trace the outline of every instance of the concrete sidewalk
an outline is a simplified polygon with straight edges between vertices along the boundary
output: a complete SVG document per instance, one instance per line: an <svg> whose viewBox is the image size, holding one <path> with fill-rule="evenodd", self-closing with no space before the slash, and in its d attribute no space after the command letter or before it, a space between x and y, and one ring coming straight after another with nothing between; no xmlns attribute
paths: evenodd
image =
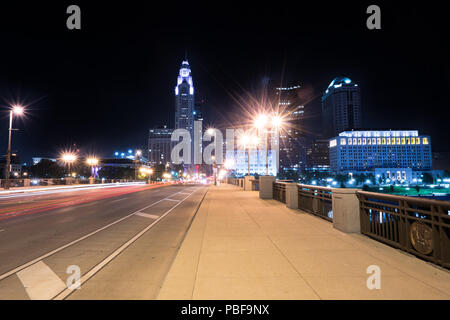
<svg viewBox="0 0 450 320"><path fill-rule="evenodd" d="M245 192L236 186L222 185L218 187L211 187L193 222L158 295L158 299L450 299L450 272L359 234L346 234L334 229L330 222L300 211L287 209L285 205L274 200L260 200L257 192ZM369 290L366 285L369 275L366 271L371 264L381 268L381 289Z"/></svg>

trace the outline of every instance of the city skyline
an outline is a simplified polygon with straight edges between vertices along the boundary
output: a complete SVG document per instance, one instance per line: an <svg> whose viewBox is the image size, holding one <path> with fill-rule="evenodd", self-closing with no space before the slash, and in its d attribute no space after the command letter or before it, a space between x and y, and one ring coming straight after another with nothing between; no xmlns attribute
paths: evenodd
<svg viewBox="0 0 450 320"><path fill-rule="evenodd" d="M164 29L172 22L156 20L151 43L131 43L148 31L148 23L141 19L130 24L129 12L124 12L124 21L109 31L101 27L104 17L98 16L95 21L87 15L86 24L78 35L71 34L62 27L52 31L50 22L40 22L36 30L30 30L26 24L17 25L13 20L18 11L14 6L8 7L12 14L1 24L17 26L14 32L2 30L2 34L17 48L17 54L3 51L3 71L0 76L1 104L5 108L8 102L20 101L29 106L26 119L16 121L19 131L14 134L14 147L25 160L35 156L52 156L73 143L77 143L81 148L107 156L118 150L145 148L148 129L162 125L174 128L173 74L178 72L179 63L186 56L195 70L196 96L206 101L205 106L211 114L208 126L225 125L243 112L241 101L248 93L256 97L261 94L267 79L283 84L294 81L312 93L306 103L312 112L309 119L315 132L320 132L320 99L331 80L337 77L347 77L361 85L362 127L381 129L411 128L430 135L433 139L433 151L448 151L445 135L439 128L445 125L443 117L434 117L432 113L445 112L445 89L448 85L448 65L442 68L440 62L429 59L431 54L420 49L410 50L415 46L411 38L404 35L401 46L394 43L395 35L405 31L398 26L406 19L419 14L415 8L404 11L388 7L393 13L383 16L385 29L372 33L355 16L363 6L349 6L345 24L339 24L330 7L319 21L311 23L310 18L299 23L309 26L308 33L290 29L280 36L285 41L277 50L257 44L258 40L275 32L275 26L269 23L256 34L241 15L237 15L236 23L225 31L221 30L228 9L209 19L211 30L191 35L201 26L193 21L184 32ZM353 50L345 49L352 41L343 39L340 44L331 38L322 40L331 27L355 40L363 40ZM445 55L448 50L433 39L427 41L435 55ZM42 50L28 57L25 44L28 40L32 48L37 41L42 42ZM123 30L118 39L132 45L126 51L115 45L117 30ZM219 37L236 36L232 44L220 44ZM305 40L306 47L287 40L298 36ZM407 67L415 57L421 59L415 71ZM91 16L99 14L96 6L84 6ZM0 147L6 148L6 131L0 133ZM48 9L46 16L57 14L57 6ZM285 11L275 15L276 20L291 14ZM304 10L314 14L318 8L311 6ZM36 31L50 31L35 39ZM118 11L109 8L111 16L119 16ZM216 35L211 43L206 45L204 40ZM435 22L427 28L438 28L440 23ZM100 37L102 48L93 42ZM198 9L191 14L198 16L203 13ZM416 35L423 39L426 29ZM426 11L421 14L423 19L430 17ZM242 65L247 66L248 72L242 72ZM398 60L402 55L406 61ZM239 47L241 54L234 50Z"/></svg>
<svg viewBox="0 0 450 320"><path fill-rule="evenodd" d="M450 27L445 9L435 4L352 2L190 2L80 2L0 2L0 150L0 299L5 300L113 300L154 301L147 310L169 319L288 318L301 313L305 302L313 299L336 314L342 304L327 308L328 301L383 300L415 300L450 300L450 146L447 133L450 84Z"/></svg>

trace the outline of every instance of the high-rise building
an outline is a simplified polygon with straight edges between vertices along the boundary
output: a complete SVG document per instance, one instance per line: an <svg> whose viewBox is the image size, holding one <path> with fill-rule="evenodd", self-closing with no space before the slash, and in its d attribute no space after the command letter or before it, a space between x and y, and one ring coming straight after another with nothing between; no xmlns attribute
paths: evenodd
<svg viewBox="0 0 450 320"><path fill-rule="evenodd" d="M343 132L330 140L330 162L332 171L338 173L364 173L371 172L390 180L398 180L404 182L409 182L420 177L425 172L431 172L432 168L432 158L430 137L425 135L419 135L418 131L414 130L390 130L388 131L349 131Z"/></svg>
<svg viewBox="0 0 450 320"><path fill-rule="evenodd" d="M300 89L300 85L293 85L288 87L278 87L274 88L276 103L275 101L276 109L284 116L283 123L283 128L280 132L279 155L279 170L281 174L286 171L294 170L295 171L301 171L305 169L307 139L301 129L305 111L305 108L302 102L298 98L298 93Z"/></svg>
<svg viewBox="0 0 450 320"><path fill-rule="evenodd" d="M165 125L164 127L151 129L149 131L148 154L149 163L154 165L155 164L165 164L170 161L171 151L171 136L173 132L173 129L168 129Z"/></svg>
<svg viewBox="0 0 450 320"><path fill-rule="evenodd" d="M316 139L308 146L307 150L307 154L306 169L314 171L330 171L329 150L329 140L325 139Z"/></svg>
<svg viewBox="0 0 450 320"><path fill-rule="evenodd" d="M330 84L322 97L322 114L323 134L326 139L339 135L339 133L350 130L361 128L361 115L360 92L359 86L350 79L345 77L336 77Z"/></svg>
<svg viewBox="0 0 450 320"><path fill-rule="evenodd" d="M177 84L175 87L175 129L185 129L192 133L194 120L194 89L193 82L191 74L191 69L188 61L183 61L180 68L179 73L177 80Z"/></svg>

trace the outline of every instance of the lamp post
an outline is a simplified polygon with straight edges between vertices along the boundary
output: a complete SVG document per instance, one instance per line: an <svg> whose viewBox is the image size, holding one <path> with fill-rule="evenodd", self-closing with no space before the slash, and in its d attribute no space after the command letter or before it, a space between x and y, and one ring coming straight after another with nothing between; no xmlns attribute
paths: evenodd
<svg viewBox="0 0 450 320"><path fill-rule="evenodd" d="M265 114L260 114L254 121L254 126L259 130L263 130L266 135L266 175L269 175L268 162L269 142L269 136L271 132L272 131L277 130L281 127L282 123L282 118L278 115L273 115L269 118L270 117Z"/></svg>
<svg viewBox="0 0 450 320"><path fill-rule="evenodd" d="M9 180L11 168L10 169L11 163L11 144L12 132L14 129L12 128L13 120L13 115L15 114L19 116L23 114L24 113L24 109L21 105L16 105L11 108L10 112L9 129L9 133L8 146L6 163L5 172L5 189L9 189Z"/></svg>
<svg viewBox="0 0 450 320"><path fill-rule="evenodd" d="M94 179L95 177L95 172L93 168L98 165L99 161L98 159L94 158L88 158L86 162L90 166L91 170L91 175L92 175Z"/></svg>
<svg viewBox="0 0 450 320"><path fill-rule="evenodd" d="M76 161L77 157L74 153L66 152L68 153L64 153L61 158L62 158L62 160L65 164L69 164L68 165L69 176L71 176L71 164Z"/></svg>
<svg viewBox="0 0 450 320"><path fill-rule="evenodd" d="M216 175L217 170L216 157L214 156L212 156L212 160L214 160L213 165L212 163L214 178L214 185L217 186L217 173Z"/></svg>
<svg viewBox="0 0 450 320"><path fill-rule="evenodd" d="M251 147L255 147L258 145L259 141L258 137L254 135L249 136L251 135L244 134L241 138L241 140L240 142L244 149L244 150L247 149L248 155L248 176L250 176L250 151Z"/></svg>
<svg viewBox="0 0 450 320"><path fill-rule="evenodd" d="M141 150L137 150L135 154L135 171L134 169L135 177L134 179L136 182L137 178L137 168L139 159L142 154L142 151Z"/></svg>

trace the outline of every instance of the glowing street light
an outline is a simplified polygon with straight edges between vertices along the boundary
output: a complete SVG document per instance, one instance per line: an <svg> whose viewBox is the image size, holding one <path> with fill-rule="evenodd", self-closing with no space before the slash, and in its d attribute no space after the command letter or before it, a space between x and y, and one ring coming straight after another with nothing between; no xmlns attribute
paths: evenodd
<svg viewBox="0 0 450 320"><path fill-rule="evenodd" d="M68 170L70 176L71 168L71 164L77 160L77 158L76 154L70 152L66 152L62 154L61 159L65 164L68 164Z"/></svg>
<svg viewBox="0 0 450 320"><path fill-rule="evenodd" d="M91 168L91 173L93 177L94 179L96 175L96 174L93 168L97 166L99 162L99 160L95 158L88 158L86 161L86 162Z"/></svg>
<svg viewBox="0 0 450 320"><path fill-rule="evenodd" d="M12 132L14 129L12 128L13 120L13 115L15 115L20 116L24 114L24 108L19 105L15 105L11 107L10 112L9 129L9 133L8 146L6 163L5 170L5 189L9 189L9 180L11 172L11 138Z"/></svg>
<svg viewBox="0 0 450 320"><path fill-rule="evenodd" d="M259 142L259 138L257 136L253 135L243 134L240 139L240 143L243 147L245 151L246 147L248 151L248 176L250 176L250 150L251 146L257 146Z"/></svg>
<svg viewBox="0 0 450 320"><path fill-rule="evenodd" d="M282 126L283 122L283 120L281 116L277 114L275 114L269 117L268 115L264 114L260 114L255 118L254 123L254 127L259 130L263 130L265 131L267 135L266 148L266 174L267 176L269 172L268 167L268 158L269 138L269 133L274 129L278 131Z"/></svg>
<svg viewBox="0 0 450 320"><path fill-rule="evenodd" d="M99 161L98 159L94 158L88 158L86 162L87 162L87 164L91 166L95 166L98 165Z"/></svg>
<svg viewBox="0 0 450 320"><path fill-rule="evenodd" d="M135 180L137 180L137 168L140 156L142 155L142 151L140 150L136 150L135 155L135 171L134 169L135 173Z"/></svg>

